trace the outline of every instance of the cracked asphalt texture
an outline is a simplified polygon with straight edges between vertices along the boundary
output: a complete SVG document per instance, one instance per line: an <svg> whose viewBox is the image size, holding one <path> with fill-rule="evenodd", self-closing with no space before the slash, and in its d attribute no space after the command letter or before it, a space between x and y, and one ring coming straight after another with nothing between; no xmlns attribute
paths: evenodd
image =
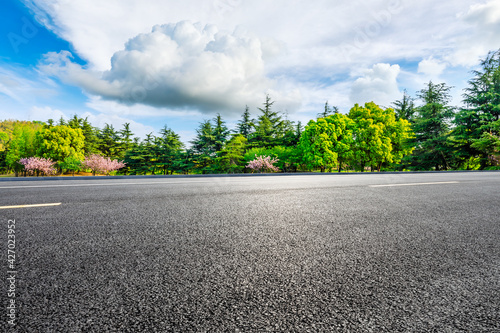
<svg viewBox="0 0 500 333"><path fill-rule="evenodd" d="M244 177L110 179L0 182L0 206L62 202L60 206L0 210L2 225L2 276L6 276L7 219L16 219L16 249L18 322L13 330L2 315L1 331L14 332L500 332L500 172L467 173L319 175ZM373 187L369 185L443 182L457 183L386 187ZM4 314L7 302L5 281L2 295Z"/></svg>

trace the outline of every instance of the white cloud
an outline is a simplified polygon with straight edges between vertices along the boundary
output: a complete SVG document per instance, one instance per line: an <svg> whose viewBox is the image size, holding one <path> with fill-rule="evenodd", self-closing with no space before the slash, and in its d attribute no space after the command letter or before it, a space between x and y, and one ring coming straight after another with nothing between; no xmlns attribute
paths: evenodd
<svg viewBox="0 0 500 333"><path fill-rule="evenodd" d="M62 118L66 120L68 120L68 116L63 112L61 110L50 108L52 107L46 106L42 107L34 106L30 109L28 116L30 120L34 120L41 121L45 122L50 119L54 120L57 123L58 120Z"/></svg>
<svg viewBox="0 0 500 333"><path fill-rule="evenodd" d="M400 71L400 66L381 63L376 64L370 69L365 70L363 76L356 79L353 84L351 89L350 96L351 102L361 104L372 101L383 106L387 106L400 97L400 92L398 87L397 78Z"/></svg>
<svg viewBox="0 0 500 333"><path fill-rule="evenodd" d="M130 105L139 103L155 107L175 109L194 109L209 113L218 112L229 114L247 105L258 105L266 92L272 91L278 99L294 108L300 105L300 93L296 91L283 92L274 87L276 83L265 76L262 44L260 39L244 34L240 31L230 34L219 32L215 26L195 24L185 21L175 24L169 24L154 27L151 33L141 34L128 41L124 49L115 53L111 60L113 68L102 73L86 69L72 62L70 52L48 53L39 68L45 73L59 77L65 82L78 85L91 94L100 96L104 99L113 100Z"/></svg>
<svg viewBox="0 0 500 333"><path fill-rule="evenodd" d="M446 68L446 64L432 57L422 60L418 65L418 73L422 73L425 75L433 77L437 77L443 73L443 72Z"/></svg>
<svg viewBox="0 0 500 333"><path fill-rule="evenodd" d="M500 45L500 1L496 0L492 0L485 3L471 5L466 13L458 14L459 22L467 28L467 32L457 38L456 48L448 58L451 63L455 65L468 66L475 66L478 62L479 58L483 58L489 51L493 51L498 49Z"/></svg>

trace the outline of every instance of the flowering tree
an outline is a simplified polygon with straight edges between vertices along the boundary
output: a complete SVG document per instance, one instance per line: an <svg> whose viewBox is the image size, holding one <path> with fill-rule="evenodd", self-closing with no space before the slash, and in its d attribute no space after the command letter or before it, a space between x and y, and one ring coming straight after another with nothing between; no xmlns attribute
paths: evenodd
<svg viewBox="0 0 500 333"><path fill-rule="evenodd" d="M112 160L108 157L104 157L97 154L93 154L86 157L82 164L85 167L92 170L94 177L96 173L103 173L108 174L113 171L124 167L126 164L117 160Z"/></svg>
<svg viewBox="0 0 500 333"><path fill-rule="evenodd" d="M27 158L23 158L19 160L19 163L24 166L25 171L29 174L32 175L36 173L37 177L41 174L46 175L51 175L56 173L56 170L54 166L55 162L50 159L43 158L39 157L31 157Z"/></svg>
<svg viewBox="0 0 500 333"><path fill-rule="evenodd" d="M270 159L272 158L269 156L259 156L254 159L254 160L250 161L246 167L253 170L253 171L264 172L275 172L280 171L278 167L274 166L274 163L278 162L277 158Z"/></svg>

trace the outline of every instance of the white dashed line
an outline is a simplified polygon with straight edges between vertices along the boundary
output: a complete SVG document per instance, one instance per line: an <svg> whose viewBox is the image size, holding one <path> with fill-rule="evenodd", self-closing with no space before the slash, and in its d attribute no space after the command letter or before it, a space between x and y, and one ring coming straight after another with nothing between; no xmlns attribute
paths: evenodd
<svg viewBox="0 0 500 333"><path fill-rule="evenodd" d="M0 209L8 209L25 208L38 207L57 206L62 204L60 203L48 203L44 204L40 204L22 205L4 206L0 206Z"/></svg>
<svg viewBox="0 0 500 333"><path fill-rule="evenodd" d="M409 186L428 185L432 185L451 184L455 184L460 183L457 181L451 181L447 182L438 182L418 183L414 183L398 184L394 184L374 185L369 185L369 187L390 187L405 186Z"/></svg>

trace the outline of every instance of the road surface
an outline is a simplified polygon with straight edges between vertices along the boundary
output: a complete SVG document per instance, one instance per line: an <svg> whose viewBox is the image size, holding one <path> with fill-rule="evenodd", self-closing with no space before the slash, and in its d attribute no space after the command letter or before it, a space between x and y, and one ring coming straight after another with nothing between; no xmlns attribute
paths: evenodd
<svg viewBox="0 0 500 333"><path fill-rule="evenodd" d="M10 314L8 307L14 299L14 327L3 314L2 328L15 332L142 332L500 332L500 172L475 173L363 174L187 178L154 178L33 181L0 181L0 203L3 287L2 295L4 314ZM7 264L8 229L15 223L14 274Z"/></svg>

